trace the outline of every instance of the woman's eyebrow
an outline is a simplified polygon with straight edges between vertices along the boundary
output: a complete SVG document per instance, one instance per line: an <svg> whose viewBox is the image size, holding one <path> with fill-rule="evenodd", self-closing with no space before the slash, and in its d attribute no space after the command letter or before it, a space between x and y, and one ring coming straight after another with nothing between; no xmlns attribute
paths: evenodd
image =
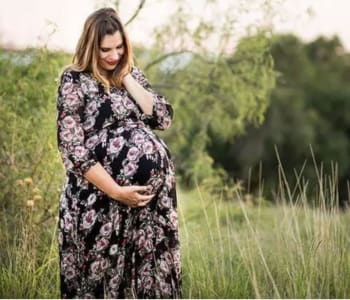
<svg viewBox="0 0 350 300"><path fill-rule="evenodd" d="M101 48L108 49L112 49L109 47L105 47L101 46ZM123 43L117 46L115 47L120 47L124 44Z"/></svg>

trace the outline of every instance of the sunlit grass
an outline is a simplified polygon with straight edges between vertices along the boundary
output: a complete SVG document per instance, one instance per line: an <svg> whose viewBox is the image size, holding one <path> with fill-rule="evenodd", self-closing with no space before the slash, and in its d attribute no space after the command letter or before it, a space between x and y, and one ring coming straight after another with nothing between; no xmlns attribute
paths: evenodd
<svg viewBox="0 0 350 300"><path fill-rule="evenodd" d="M350 241L348 230L350 223L350 212L339 210L336 205L322 204L330 194L332 180L328 185L320 184L323 192L317 192L317 199L311 203L319 203L318 207L311 207L306 196L306 187L300 187L299 192L291 193L286 182L281 183L278 204L274 205L257 197L254 201L249 201L249 197L238 190L233 200L229 201L208 194L200 187L191 191L178 190L178 206L180 225L183 271L183 289L185 298L350 298ZM22 200L23 206L14 218L7 218L3 211L1 215L0 286L0 297L5 298L59 298L59 283L56 220L54 216L43 224L39 224L42 218L35 218L36 208L42 200L37 197L32 206L25 202L28 192ZM40 189L31 188L37 195ZM27 178L27 185L32 185Z"/></svg>
<svg viewBox="0 0 350 300"><path fill-rule="evenodd" d="M325 176L322 171L315 167L319 179L314 196L307 192L308 186L298 181L294 188L288 185L281 166L281 180L275 206L258 197L254 201L249 201L250 197L237 190L235 197L230 201L224 201L217 197L213 197L203 192L200 187L188 195L179 195L181 199L179 207L181 219L181 229L184 271L184 283L185 297L192 298L350 298L350 240L349 236L350 212L340 210L337 204L336 182L335 173L330 176Z"/></svg>
<svg viewBox="0 0 350 300"><path fill-rule="evenodd" d="M59 298L58 290L59 286L57 267L58 267L58 258L56 238L56 226L46 227L43 223L42 226L34 223L33 217L33 205L27 205L16 217L17 222L15 225L13 220L7 218L5 213L1 215L1 224L2 232L1 236L0 263L0 298Z"/></svg>

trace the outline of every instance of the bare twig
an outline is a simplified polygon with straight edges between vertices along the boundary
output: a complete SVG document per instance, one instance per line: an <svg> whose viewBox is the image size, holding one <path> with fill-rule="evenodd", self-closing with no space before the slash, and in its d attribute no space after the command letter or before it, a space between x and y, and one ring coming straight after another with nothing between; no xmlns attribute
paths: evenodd
<svg viewBox="0 0 350 300"><path fill-rule="evenodd" d="M133 15L131 17L125 24L125 26L126 26L132 22L136 17L139 13L143 7L146 1L147 0L140 0L139 4ZM115 1L118 2L119 4L119 1Z"/></svg>
<svg viewBox="0 0 350 300"><path fill-rule="evenodd" d="M168 58L169 57L179 55L183 53L193 53L192 51L186 50L182 50L178 51L170 52L160 56L152 61L146 65L144 69L147 70L153 66Z"/></svg>
<svg viewBox="0 0 350 300"><path fill-rule="evenodd" d="M119 12L119 8L120 0L115 0L114 3L115 8L117 12L118 14Z"/></svg>

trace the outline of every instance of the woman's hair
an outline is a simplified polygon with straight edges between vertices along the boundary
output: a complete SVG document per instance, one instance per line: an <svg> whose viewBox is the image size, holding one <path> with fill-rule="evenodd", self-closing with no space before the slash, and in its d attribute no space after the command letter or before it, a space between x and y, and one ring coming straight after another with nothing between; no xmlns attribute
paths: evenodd
<svg viewBox="0 0 350 300"><path fill-rule="evenodd" d="M101 8L89 15L85 22L83 30L76 47L76 50L72 60L72 63L64 69L71 69L77 71L86 71L92 73L93 76L105 86L105 90L109 91L111 85L121 88L122 82L122 77L121 75L131 71L131 69L134 64L133 57L133 53L130 41L121 21L116 12L113 8ZM111 35L117 31L119 31L123 39L124 53L116 68L112 71L110 76L107 78L100 73L98 69L99 52L101 43L104 36L108 34Z"/></svg>

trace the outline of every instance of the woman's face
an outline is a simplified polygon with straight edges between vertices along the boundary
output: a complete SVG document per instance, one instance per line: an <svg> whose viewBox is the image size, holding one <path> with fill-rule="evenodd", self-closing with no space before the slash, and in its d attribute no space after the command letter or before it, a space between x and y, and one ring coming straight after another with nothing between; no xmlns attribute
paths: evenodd
<svg viewBox="0 0 350 300"><path fill-rule="evenodd" d="M106 74L107 72L113 70L117 66L121 59L125 51L122 37L121 32L117 31L112 35L108 34L103 37L100 47L99 52L99 64L100 70L102 74Z"/></svg>

